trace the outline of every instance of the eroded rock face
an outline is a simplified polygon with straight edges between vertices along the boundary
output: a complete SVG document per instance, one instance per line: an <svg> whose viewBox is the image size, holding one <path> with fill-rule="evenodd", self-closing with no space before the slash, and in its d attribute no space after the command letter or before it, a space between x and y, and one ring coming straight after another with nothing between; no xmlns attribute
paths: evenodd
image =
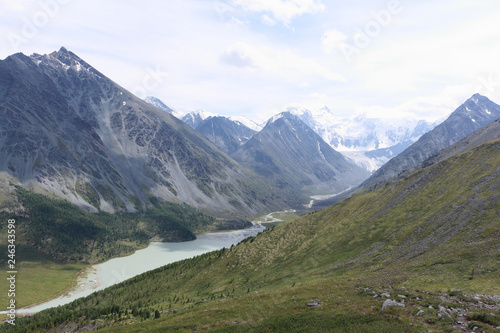
<svg viewBox="0 0 500 333"><path fill-rule="evenodd" d="M49 192L91 210L130 211L142 209L154 197L175 202L184 202L212 213L236 213L240 215L250 215L279 206L279 201L267 200L265 194L249 196L255 187L266 187L254 179L250 180L251 174L217 149L214 145L176 118L139 99L107 78L73 53L63 48L49 55L31 55L16 54L0 62L0 171L5 171L24 183ZM246 186L246 190L241 189L242 184Z"/></svg>

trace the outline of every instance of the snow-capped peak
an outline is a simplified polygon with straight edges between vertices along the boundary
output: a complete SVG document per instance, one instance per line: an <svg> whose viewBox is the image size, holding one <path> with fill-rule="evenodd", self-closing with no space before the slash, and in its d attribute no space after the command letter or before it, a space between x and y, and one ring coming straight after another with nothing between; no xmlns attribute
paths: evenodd
<svg viewBox="0 0 500 333"><path fill-rule="evenodd" d="M188 113L192 115L197 115L203 120L204 120L210 117L215 117L220 115L210 112L199 109L198 110Z"/></svg>
<svg viewBox="0 0 500 333"><path fill-rule="evenodd" d="M337 117L327 106L313 111L299 106L286 107L286 111L296 116L318 134L337 151L341 152L369 170L374 171L403 149L403 145L409 145L435 126L423 120L389 119L370 118L367 114L363 113L348 117ZM268 124L274 122L283 116L283 112L269 119Z"/></svg>
<svg viewBox="0 0 500 333"><path fill-rule="evenodd" d="M311 114L311 111L308 109L304 107L300 106L291 106L284 109L283 112L289 112L297 116L301 116L305 114Z"/></svg>
<svg viewBox="0 0 500 333"><path fill-rule="evenodd" d="M280 119L284 117L284 112L280 113L272 117L268 120L267 124L270 124L275 122Z"/></svg>
<svg viewBox="0 0 500 333"><path fill-rule="evenodd" d="M256 123L248 118L244 116L230 116L229 119L233 121L238 122L251 129L258 132L259 131L262 129L262 126Z"/></svg>
<svg viewBox="0 0 500 333"><path fill-rule="evenodd" d="M202 122L206 119L210 117L215 117L219 115L213 113L202 110L198 109L200 110L193 111L188 113L182 117L182 121L190 126L190 127L195 128Z"/></svg>

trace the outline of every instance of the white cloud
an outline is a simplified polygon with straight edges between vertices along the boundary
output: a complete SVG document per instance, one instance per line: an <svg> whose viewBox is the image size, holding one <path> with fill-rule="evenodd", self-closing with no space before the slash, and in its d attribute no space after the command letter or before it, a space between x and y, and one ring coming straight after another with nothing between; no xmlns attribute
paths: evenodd
<svg viewBox="0 0 500 333"><path fill-rule="evenodd" d="M229 47L220 57L219 59L222 64L228 65L241 68L255 68L254 59L259 56L250 46L246 44L241 42L237 42Z"/></svg>
<svg viewBox="0 0 500 333"><path fill-rule="evenodd" d="M341 43L343 43L347 40L347 36L339 31L334 29L335 30L330 30L325 32L322 38L322 44L323 48L326 53L332 53L334 49L340 47Z"/></svg>
<svg viewBox="0 0 500 333"><path fill-rule="evenodd" d="M303 85L303 82L307 82L307 78L312 77L319 77L330 81L341 82L346 82L345 78L339 74L334 72L317 61L312 58L305 58L288 49L283 50L278 48L266 46L253 46L240 41L231 45L219 58L222 64L231 65L236 67L251 68L257 69L260 75L270 75L274 77L288 80L292 80L299 85Z"/></svg>
<svg viewBox="0 0 500 333"><path fill-rule="evenodd" d="M262 21L267 25L272 26L276 25L276 21L269 17L269 16L264 14L262 17Z"/></svg>
<svg viewBox="0 0 500 333"><path fill-rule="evenodd" d="M389 106L374 105L370 106L363 106L356 108L356 113L364 113L382 118L419 119L425 119L429 121L436 121L445 118L476 92L473 85L451 85L446 87L436 94L427 96L418 96L407 100L400 104Z"/></svg>
<svg viewBox="0 0 500 333"><path fill-rule="evenodd" d="M293 18L307 13L312 14L324 11L325 7L320 0L233 0L234 4L248 11L257 12L266 12L271 14L274 19L286 25L290 23Z"/></svg>

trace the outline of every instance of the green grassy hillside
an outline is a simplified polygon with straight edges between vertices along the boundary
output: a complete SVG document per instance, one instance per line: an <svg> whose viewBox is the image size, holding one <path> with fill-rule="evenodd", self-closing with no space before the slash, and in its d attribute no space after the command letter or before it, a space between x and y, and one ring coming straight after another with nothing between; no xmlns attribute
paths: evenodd
<svg viewBox="0 0 500 333"><path fill-rule="evenodd" d="M45 311L19 323L18 330L45 329L57 324L63 327L98 328L113 331L187 331L213 329L217 331L352 332L419 332L423 330L452 331L471 324L488 332L498 326L499 298L476 294L500 294L500 141L497 140L424 169L382 189L353 197L328 208L278 226L229 249L224 249L157 269L60 308ZM386 297L397 300L406 307L390 307L381 311Z"/></svg>

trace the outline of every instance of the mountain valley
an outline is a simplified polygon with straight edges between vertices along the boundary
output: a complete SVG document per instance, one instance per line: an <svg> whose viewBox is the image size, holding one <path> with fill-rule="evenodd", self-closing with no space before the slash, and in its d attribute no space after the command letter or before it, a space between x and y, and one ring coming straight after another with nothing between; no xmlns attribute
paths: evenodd
<svg viewBox="0 0 500 333"><path fill-rule="evenodd" d="M480 94L474 94L439 124L421 120L379 119L361 115L343 119L326 107L315 111L299 107L287 108L260 125L242 117L228 117L202 111L182 115L156 97L141 99L114 82L65 47L47 55L17 53L0 62L0 220L15 220L20 277L27 274L17 303L25 306L62 292L83 267L132 253L154 241L183 242L196 239L197 234L247 228L282 213L287 218L229 248L224 248L154 269L70 303L16 319L15 327L0 324L0 332L154 332L175 331L254 332L497 332L500 319L500 106ZM0 246L7 249L7 224L0 224ZM0 267L8 272L6 256L0 259ZM50 285L61 271L61 281Z"/></svg>
<svg viewBox="0 0 500 333"><path fill-rule="evenodd" d="M498 288L499 221L500 142L496 140L446 159L372 192L358 195L330 207L268 230L235 246L158 269L58 309L48 310L23 321L20 327L28 329L41 329L54 322L58 327L97 325L106 331L140 330L209 330L285 330L294 323L307 331L323 330L332 325L340 330L386 332L434 330L467 329L467 324L492 330L500 314L497 300L488 294L500 292ZM148 314L158 312L158 319L149 319ZM454 321L457 316L466 323Z"/></svg>

